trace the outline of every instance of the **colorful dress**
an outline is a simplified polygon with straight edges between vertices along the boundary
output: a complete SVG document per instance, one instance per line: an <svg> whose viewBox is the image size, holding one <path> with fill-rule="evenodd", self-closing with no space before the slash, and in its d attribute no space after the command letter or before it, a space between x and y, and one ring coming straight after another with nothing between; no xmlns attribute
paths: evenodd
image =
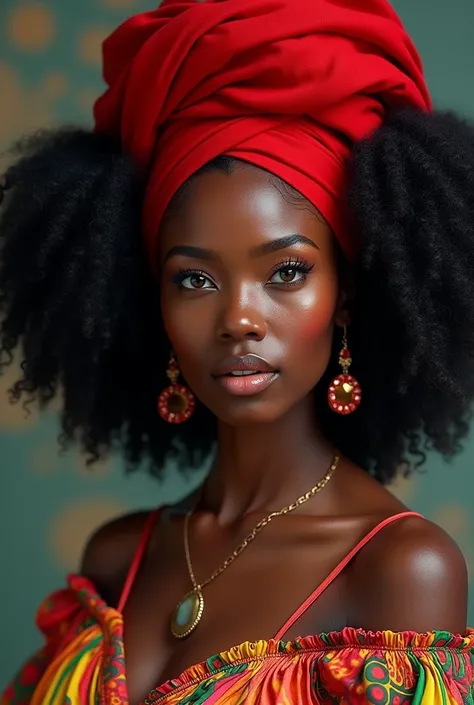
<svg viewBox="0 0 474 705"><path fill-rule="evenodd" d="M213 656L153 690L143 704L159 705L303 705L474 705L474 629L463 636L438 631L424 634L383 632L371 633L351 628L337 632L285 641L283 635L319 596L364 545L387 524L413 513L403 513L382 522L359 543L322 584L289 619L274 639L268 641L246 642ZM68 587L51 595L40 607L37 620L46 640L45 646L27 663L3 695L0 705L124 705L128 703L124 649L122 611L140 563L156 514L152 513L148 522L131 568L117 610L105 604L90 581L78 575L69 576Z"/></svg>

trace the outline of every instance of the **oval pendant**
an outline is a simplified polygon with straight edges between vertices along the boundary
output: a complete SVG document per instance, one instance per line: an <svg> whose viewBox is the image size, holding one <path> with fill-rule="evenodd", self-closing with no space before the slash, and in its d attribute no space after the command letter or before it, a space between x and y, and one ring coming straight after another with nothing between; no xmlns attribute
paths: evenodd
<svg viewBox="0 0 474 705"><path fill-rule="evenodd" d="M171 622L171 630L174 637L180 639L186 637L194 631L202 617L204 609L204 600L201 590L192 590L179 602L174 612Z"/></svg>
<svg viewBox="0 0 474 705"><path fill-rule="evenodd" d="M330 408L335 412L342 415L348 415L354 412L360 406L362 395L361 387L358 381L351 375L347 374L343 374L336 377L331 383L328 392L328 400Z"/></svg>

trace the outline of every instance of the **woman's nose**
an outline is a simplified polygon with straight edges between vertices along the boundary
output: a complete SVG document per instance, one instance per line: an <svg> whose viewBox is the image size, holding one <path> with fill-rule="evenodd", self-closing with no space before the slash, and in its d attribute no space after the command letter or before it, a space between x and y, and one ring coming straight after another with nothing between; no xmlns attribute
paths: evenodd
<svg viewBox="0 0 474 705"><path fill-rule="evenodd" d="M260 341L266 336L266 324L264 316L258 301L259 297L251 298L249 294L241 291L237 294L228 298L223 307L217 330L217 335L220 340L241 340L250 339Z"/></svg>

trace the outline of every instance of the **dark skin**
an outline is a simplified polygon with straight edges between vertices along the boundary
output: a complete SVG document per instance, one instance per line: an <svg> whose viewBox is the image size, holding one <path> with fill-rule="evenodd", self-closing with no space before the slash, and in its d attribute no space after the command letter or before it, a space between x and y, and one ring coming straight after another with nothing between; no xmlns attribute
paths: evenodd
<svg viewBox="0 0 474 705"><path fill-rule="evenodd" d="M335 241L329 228L308 203L291 203L265 171L245 165L229 175L216 171L198 177L184 205L167 219L160 237L162 311L168 335L188 385L219 420L218 452L190 530L191 555L198 581L207 578L264 516L293 502L323 477L335 452L319 433L311 393L327 366L335 327L349 324L347 288L338 273ZM287 619L365 533L384 518L404 510L403 505L365 472L342 457L336 473L324 490L291 514L274 520L222 575L204 589L205 614L195 633L178 643L170 634L169 621L176 604L191 587L183 551L183 513L194 498L189 498L156 526L124 613L128 687L131 705L142 701L152 689L213 654L243 642L273 638ZM466 630L467 578L465 563L456 545L440 528L420 518L407 518L388 527L371 542L286 634L285 639L353 626L367 630L426 631L437 629L460 633ZM117 605L125 576L147 514L137 514L119 519L100 529L87 546L81 572L93 580L108 603ZM213 370L224 357L251 353L263 356L279 373L271 387L252 397L234 397L213 378Z"/></svg>

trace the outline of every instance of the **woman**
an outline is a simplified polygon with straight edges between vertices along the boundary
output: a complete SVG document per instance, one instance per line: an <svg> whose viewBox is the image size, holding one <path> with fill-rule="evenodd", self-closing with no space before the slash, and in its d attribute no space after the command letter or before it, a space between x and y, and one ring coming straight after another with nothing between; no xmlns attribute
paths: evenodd
<svg viewBox="0 0 474 705"><path fill-rule="evenodd" d="M211 453L212 465L204 486L180 504L120 518L97 531L86 548L80 574L42 604L37 621L47 640L5 693L3 703L263 703L422 703L473 703L474 632L466 628L466 565L456 545L436 526L403 507L384 487L397 473L423 464L427 447L451 457L467 433L473 394L474 131L456 116L433 113L418 55L395 13L384 0L301 0L167 0L158 9L128 20L104 45L104 74L109 88L96 104L94 133L72 130L36 137L7 172L1 230L4 242L1 278L4 312L2 347L10 354L21 340L25 373L12 392L46 404L61 389L64 399L62 444L78 439L91 460L119 446L131 467L146 458L157 475L169 457L183 469L198 465Z"/></svg>

